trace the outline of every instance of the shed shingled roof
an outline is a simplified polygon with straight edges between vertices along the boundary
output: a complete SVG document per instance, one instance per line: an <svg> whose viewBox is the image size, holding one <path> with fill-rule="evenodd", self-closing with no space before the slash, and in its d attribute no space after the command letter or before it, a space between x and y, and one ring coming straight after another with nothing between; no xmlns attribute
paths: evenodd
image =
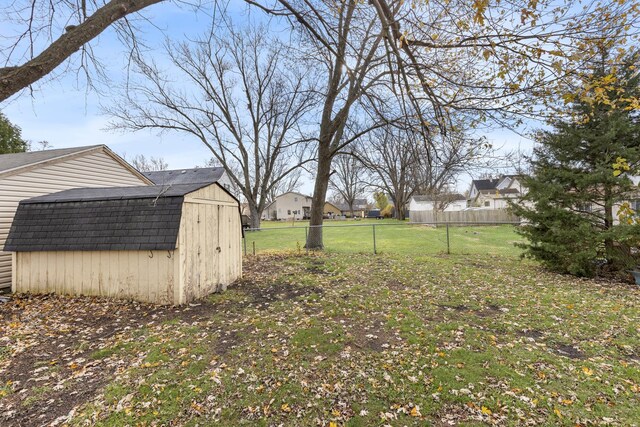
<svg viewBox="0 0 640 427"><path fill-rule="evenodd" d="M184 196L188 193L192 192L211 184L212 183L193 183L189 184L162 185L144 186L113 187L95 188L77 188L35 197L20 202L26 204L35 203L42 203L101 200L115 200L128 199L151 198Z"/></svg>
<svg viewBox="0 0 640 427"><path fill-rule="evenodd" d="M73 189L25 200L20 203L13 221L4 249L6 251L26 252L33 251L112 250L171 250L176 248L177 238L181 219L182 205L185 195L210 184Z"/></svg>

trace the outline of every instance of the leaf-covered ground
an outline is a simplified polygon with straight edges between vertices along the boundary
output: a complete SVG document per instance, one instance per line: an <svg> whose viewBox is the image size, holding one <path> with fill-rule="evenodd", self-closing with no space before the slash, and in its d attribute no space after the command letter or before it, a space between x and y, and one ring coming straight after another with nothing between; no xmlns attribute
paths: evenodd
<svg viewBox="0 0 640 427"><path fill-rule="evenodd" d="M590 281L550 274L531 263L512 258L481 255L439 255L415 256L354 254L280 255L246 258L244 279L226 291L194 306L167 308L87 298L20 296L0 307L0 426L13 425L223 425L360 426L383 425L638 425L640 418L640 289L628 284Z"/></svg>

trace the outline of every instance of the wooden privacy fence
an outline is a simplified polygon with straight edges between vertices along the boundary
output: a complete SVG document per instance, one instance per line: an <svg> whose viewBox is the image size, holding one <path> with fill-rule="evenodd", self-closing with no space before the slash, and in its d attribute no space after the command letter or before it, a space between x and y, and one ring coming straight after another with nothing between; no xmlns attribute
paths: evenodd
<svg viewBox="0 0 640 427"><path fill-rule="evenodd" d="M498 209L492 210L489 209L485 210L475 210L453 211L441 212L443 211L410 211L410 222L415 223L520 223L520 218L503 209Z"/></svg>

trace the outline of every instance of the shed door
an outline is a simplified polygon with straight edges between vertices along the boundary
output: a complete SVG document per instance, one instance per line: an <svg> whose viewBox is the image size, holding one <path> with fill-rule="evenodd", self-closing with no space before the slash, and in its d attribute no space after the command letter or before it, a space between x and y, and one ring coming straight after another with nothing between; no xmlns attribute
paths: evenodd
<svg viewBox="0 0 640 427"><path fill-rule="evenodd" d="M216 290L219 283L219 261L220 257L219 242L219 206L207 204L186 203L183 220L185 227L185 248L186 260L186 296L188 300L206 295Z"/></svg>

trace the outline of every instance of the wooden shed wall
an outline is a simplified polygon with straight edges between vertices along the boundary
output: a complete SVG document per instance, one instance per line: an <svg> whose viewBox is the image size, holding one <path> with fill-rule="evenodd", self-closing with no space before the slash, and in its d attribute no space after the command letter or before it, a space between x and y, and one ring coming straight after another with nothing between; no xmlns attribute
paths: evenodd
<svg viewBox="0 0 640 427"><path fill-rule="evenodd" d="M123 166L104 151L100 150L80 154L45 165L34 165L34 167L25 167L24 171L5 177L0 177L0 249L3 247L16 210L20 200L73 188L84 187L104 187L145 185L149 183ZM11 286L11 253L0 251L0 289Z"/></svg>
<svg viewBox="0 0 640 427"><path fill-rule="evenodd" d="M217 291L224 290L231 283L242 276L242 233L238 202L217 185L210 185L187 195L184 201L179 236L181 285L182 284L180 303L196 299Z"/></svg>
<svg viewBox="0 0 640 427"><path fill-rule="evenodd" d="M92 295L122 298L128 298L160 304L173 304L178 296L179 287L176 281L179 255L176 251L71 251L21 252L14 254L14 292L49 293L76 295Z"/></svg>

